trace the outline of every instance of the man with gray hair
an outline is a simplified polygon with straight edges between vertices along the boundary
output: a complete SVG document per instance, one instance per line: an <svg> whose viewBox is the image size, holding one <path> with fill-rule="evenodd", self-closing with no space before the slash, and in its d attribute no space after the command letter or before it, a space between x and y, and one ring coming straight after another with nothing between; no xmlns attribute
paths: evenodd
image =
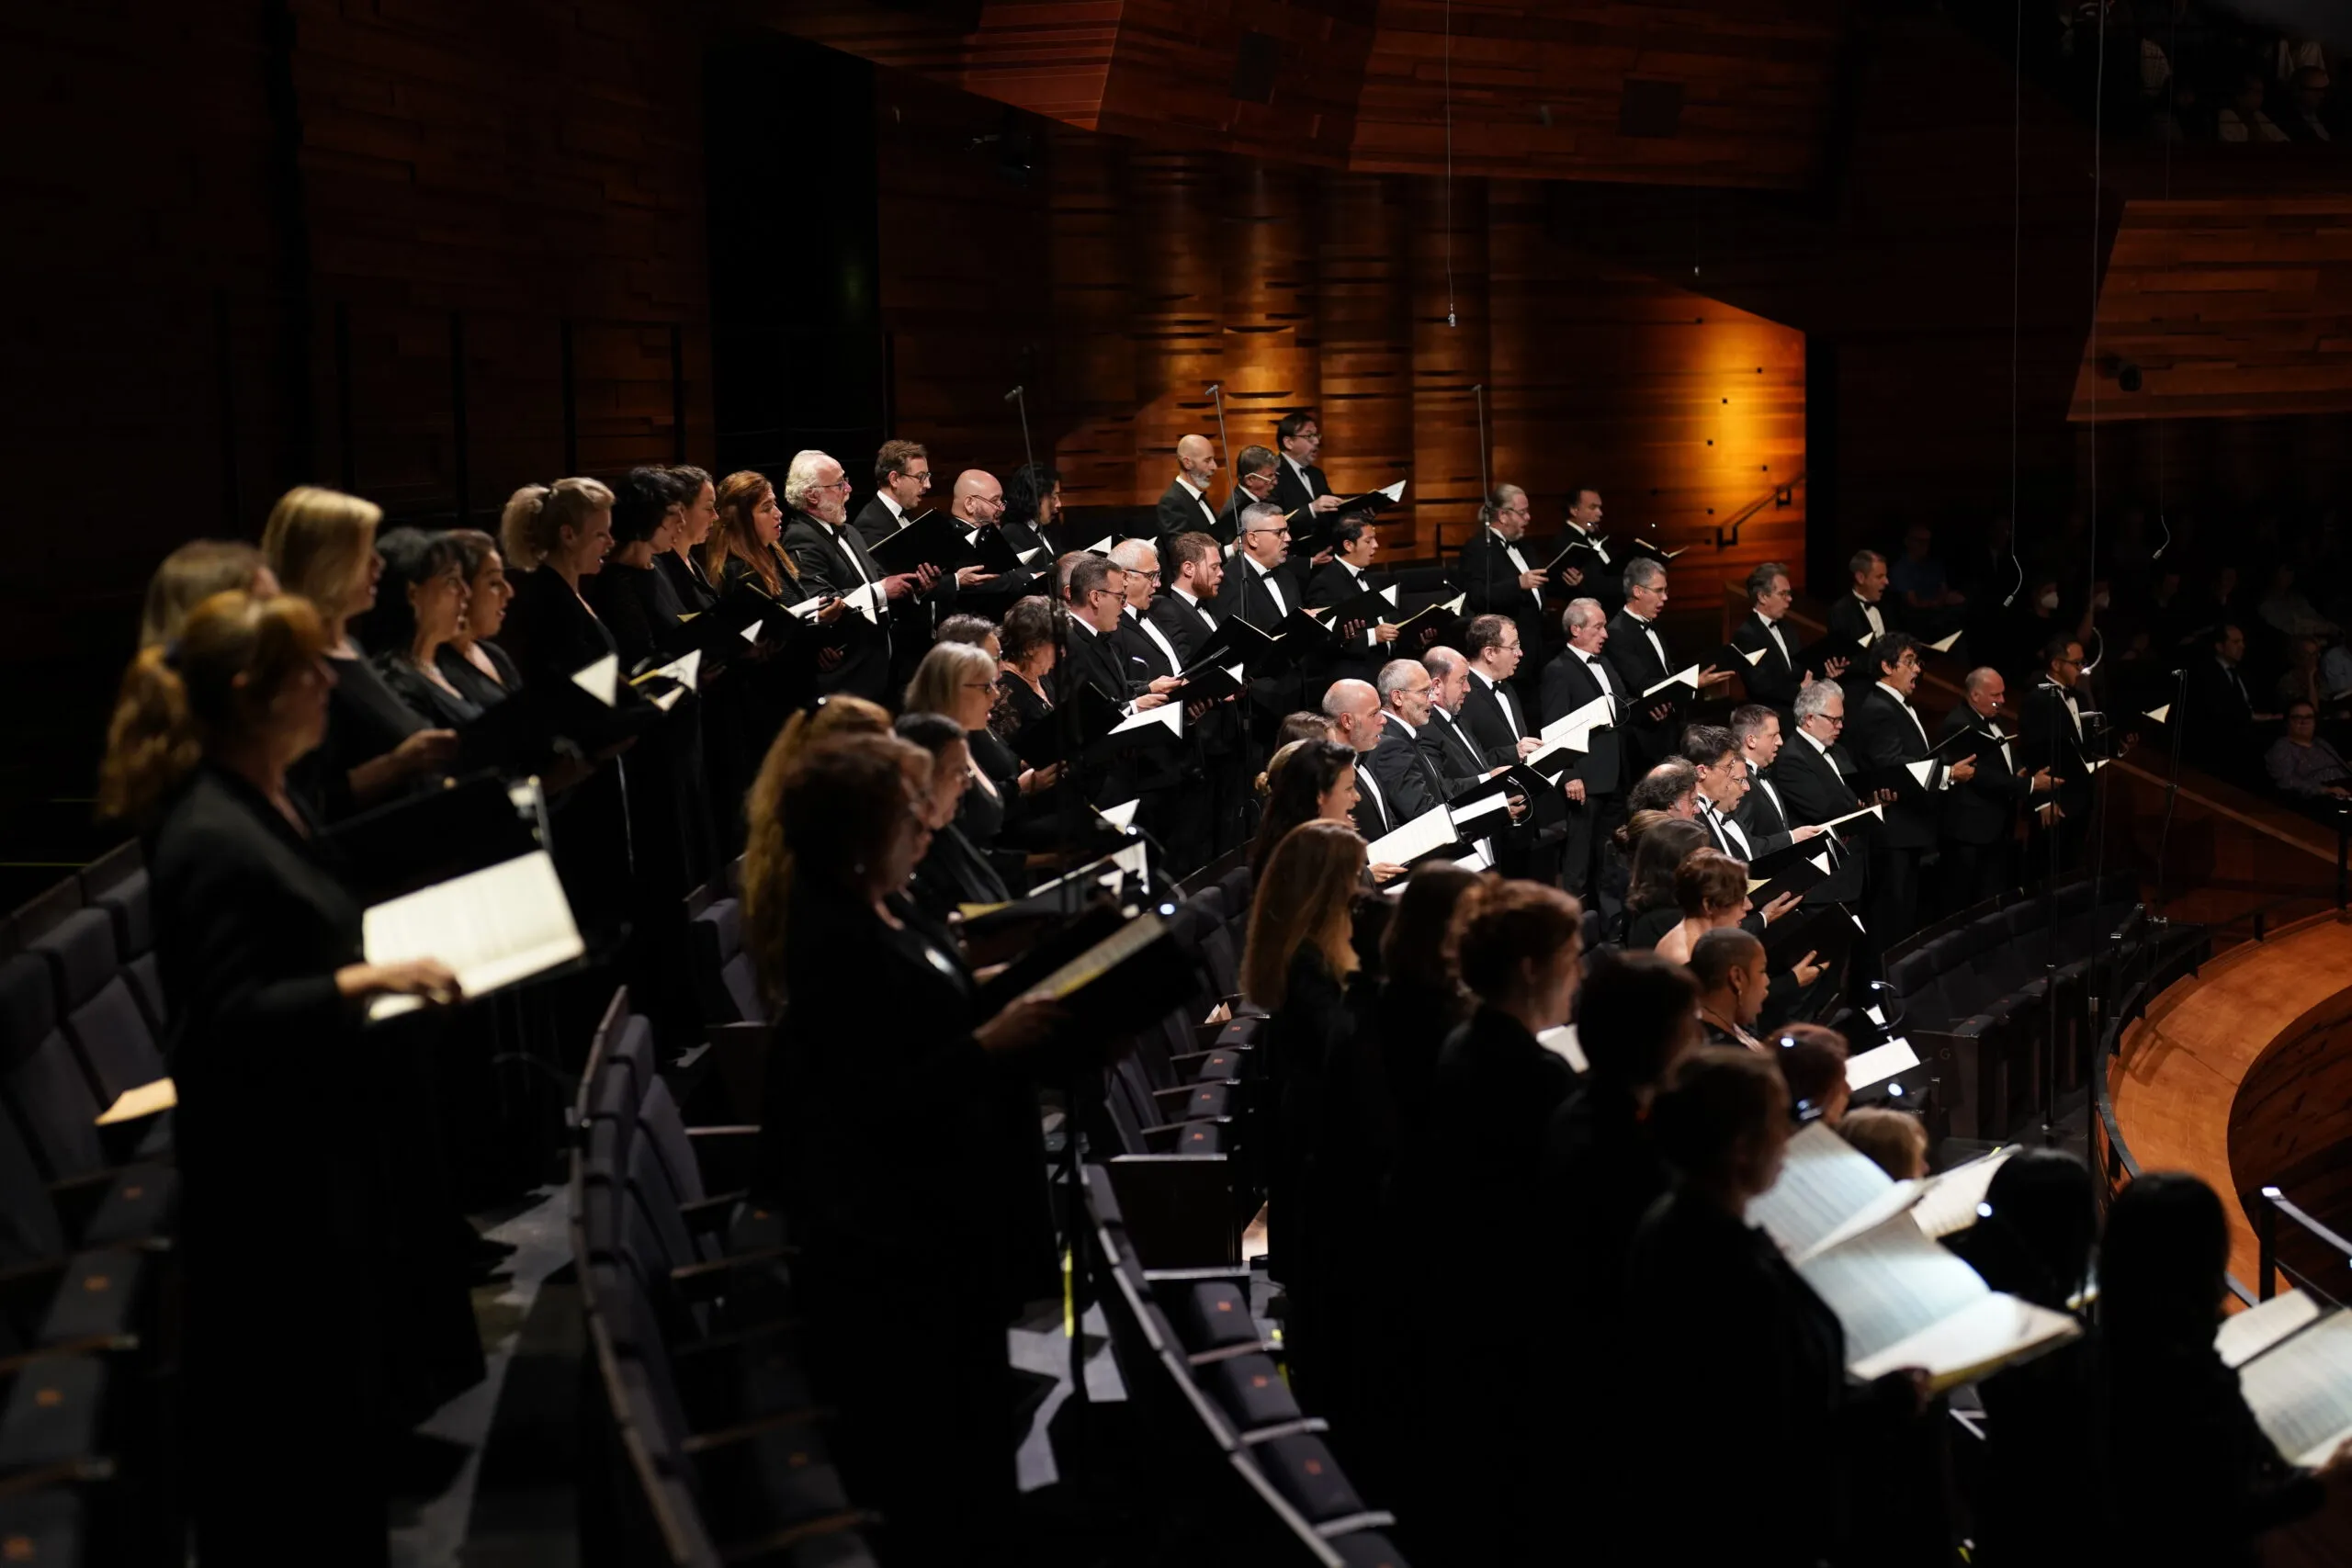
<svg viewBox="0 0 2352 1568"><path fill-rule="evenodd" d="M1221 514L1207 500L1207 491L1220 466L1212 444L1203 435L1187 434L1180 438L1175 450L1178 472L1158 502L1156 518L1158 533L1163 540L1186 531L1206 531L1216 536ZM1230 542L1230 536L1220 536L1220 543Z"/></svg>
<svg viewBox="0 0 2352 1568"><path fill-rule="evenodd" d="M1255 502L1271 502L1275 491L1280 457L1269 447L1254 445L1243 447L1233 458L1234 483L1215 525L1208 530L1227 547L1228 558L1238 552L1241 529L1240 514L1244 509ZM1276 515L1283 515L1283 508L1276 506Z"/></svg>
<svg viewBox="0 0 2352 1568"><path fill-rule="evenodd" d="M1532 698L1548 633L1543 598L1544 575L1527 556L1531 505L1526 492L1518 485L1498 484L1479 510L1480 530L1461 547L1448 578L1464 595L1466 615L1500 615L1516 624L1522 650L1524 677L1518 682L1522 695Z"/></svg>
<svg viewBox="0 0 2352 1568"><path fill-rule="evenodd" d="M2006 696L2006 682L1996 670L1980 666L1964 678L1964 701L1948 711L1939 729L1939 744L1966 731L1972 742L1953 749L1952 755L1973 750L1976 759L1975 775L1945 793L1940 802L1940 870L1938 900L1941 912L1957 911L1999 894L2014 884L2013 842L2018 808L2052 787L2049 769L2026 770L2018 739L1998 716Z"/></svg>
<svg viewBox="0 0 2352 1568"><path fill-rule="evenodd" d="M1541 719L1545 726L1607 698L1605 721L1588 732L1587 752L1571 766L1562 784L1568 809L1563 845L1564 886L1581 896L1595 886L1599 858L1618 825L1624 820L1628 764L1623 728L1628 724L1634 694L1604 653L1611 634L1600 602L1589 596L1572 600L1561 617L1568 646L1543 671L1541 692ZM1637 560L1628 563L1627 571L1648 563Z"/></svg>
<svg viewBox="0 0 2352 1568"><path fill-rule="evenodd" d="M1861 807L1849 779L1856 766L1839 740L1845 724L1845 693L1836 682L1821 681L1801 690L1796 700L1797 733L1785 741L1770 770L1770 780L1792 825L1823 824L1847 815Z"/></svg>
<svg viewBox="0 0 2352 1568"><path fill-rule="evenodd" d="M1400 804L1391 805L1370 767L1369 757L1378 745L1386 722L1381 701L1373 685L1351 678L1335 682L1322 698L1321 710L1331 722L1333 739L1358 752L1358 799L1352 815L1357 829L1369 841L1384 836L1408 819Z"/></svg>
<svg viewBox="0 0 2352 1568"><path fill-rule="evenodd" d="M1767 561L1750 570L1745 584L1751 613L1735 629L1729 647L1747 657L1735 668L1753 702L1769 705L1787 716L1798 692L1814 682L1814 675L1797 661L1802 641L1783 624L1793 597L1788 568L1781 561ZM1839 657L1826 661L1826 672L1832 680L1843 672L1851 660Z"/></svg>
<svg viewBox="0 0 2352 1568"><path fill-rule="evenodd" d="M927 564L910 573L884 574L855 529L849 527L846 504L851 487L841 464L824 452L809 449L796 454L787 468L783 495L790 513L778 542L790 557L805 587L817 593L851 599L854 613L840 621L851 637L839 666L817 671L817 687L823 695L844 691L889 706L894 638L920 636L916 619L909 614L941 579L937 570Z"/></svg>
<svg viewBox="0 0 2352 1568"><path fill-rule="evenodd" d="M1219 619L1237 617L1270 636L1281 636L1283 624L1303 604L1301 585L1287 558L1290 531L1283 510L1266 502L1249 502L1239 511L1238 552L1225 569L1215 604ZM1258 676L1251 681L1252 730L1261 740L1269 739L1283 714L1310 705L1311 695L1298 660L1292 660L1280 673Z"/></svg>

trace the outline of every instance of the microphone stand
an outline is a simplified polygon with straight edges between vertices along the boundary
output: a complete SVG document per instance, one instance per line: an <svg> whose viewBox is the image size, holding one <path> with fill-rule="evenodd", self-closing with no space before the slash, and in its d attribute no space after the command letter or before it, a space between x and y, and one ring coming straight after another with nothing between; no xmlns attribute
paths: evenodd
<svg viewBox="0 0 2352 1568"><path fill-rule="evenodd" d="M1230 470L1231 458L1229 442L1227 433L1225 416L1222 401L1222 382L1211 382L1205 386L1204 392L1212 398L1215 407L1219 434L1218 442L1221 457Z"/></svg>
<svg viewBox="0 0 2352 1568"><path fill-rule="evenodd" d="M2045 930L2044 981L2045 988L2045 1038L2041 1054L2040 1091L2041 1131L2045 1146L2056 1139L2056 1077L2055 1059L2061 1039L2061 1022L2057 1000L2058 962L2058 935L2055 897L2061 864L2063 807L2057 803L2061 791L2053 785L2051 795L2054 816L2045 834L2046 863L2042 898ZM2055 760L2064 711L2063 692L2045 679L2053 691L2043 755Z"/></svg>
<svg viewBox="0 0 2352 1568"><path fill-rule="evenodd" d="M1058 1172L1064 1198L1062 1215L1068 1249L1070 1403L1075 1431L1074 1453L1083 1459L1091 1448L1091 1404L1086 1378L1084 1319L1092 1301L1092 1258L1084 1217L1080 1090L1090 1089L1089 1106L1104 1093L1099 1070L1091 1086L1085 1085L1075 1054L1066 1054L1063 1071L1064 1141ZM1055 717L1061 733L1061 776L1057 783L1061 845L1066 853L1080 842L1086 821L1078 769L1084 744L1075 701L1059 702ZM1035 463L1026 413L1024 387L1015 386L1004 397L1019 410L1025 463L1040 513L1034 525L1046 543L1057 670L1070 670L1074 642L1067 598L1042 520L1043 471ZM1067 879L1058 894L1065 919L1076 916L1084 895L1076 879ZM1064 681L1064 693L1072 691L1071 681Z"/></svg>

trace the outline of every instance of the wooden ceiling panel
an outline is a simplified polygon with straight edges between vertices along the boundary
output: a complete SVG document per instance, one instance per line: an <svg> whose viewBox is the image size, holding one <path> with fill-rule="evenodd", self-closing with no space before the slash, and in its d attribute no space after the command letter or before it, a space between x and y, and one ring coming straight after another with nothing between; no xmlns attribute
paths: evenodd
<svg viewBox="0 0 2352 1568"><path fill-rule="evenodd" d="M742 17L1070 124L1167 146L1215 150L1339 170L1803 189L1820 173L1850 0L1693 0L1671 6L1623 0L1519 0L1447 5L1442 0L988 0L956 7L886 8L874 0L738 0Z"/></svg>
<svg viewBox="0 0 2352 1568"><path fill-rule="evenodd" d="M2100 290L2095 336L2085 344L2069 415L2076 422L2352 412L2352 195L2293 195L2194 199L2134 199L2126 204ZM2138 370L2141 389L2127 392L2120 382L2125 366Z"/></svg>

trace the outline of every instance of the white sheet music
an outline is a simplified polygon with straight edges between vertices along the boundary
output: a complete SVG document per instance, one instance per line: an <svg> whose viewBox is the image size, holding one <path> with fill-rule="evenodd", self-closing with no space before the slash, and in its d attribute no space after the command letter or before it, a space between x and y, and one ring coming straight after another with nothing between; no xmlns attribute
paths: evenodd
<svg viewBox="0 0 2352 1568"><path fill-rule="evenodd" d="M2339 1309L2248 1361L2239 1369L2241 1392L2262 1428L2286 1458L2296 1463L2312 1467L2324 1461L2352 1430L2352 1316Z"/></svg>
<svg viewBox="0 0 2352 1568"><path fill-rule="evenodd" d="M1508 794L1497 793L1484 797L1464 807L1448 808L1453 825L1457 830L1466 824L1498 810L1507 809L1509 803Z"/></svg>
<svg viewBox="0 0 2352 1568"><path fill-rule="evenodd" d="M1847 1066L1847 1080L1849 1090L1858 1091L1918 1065L1919 1058L1906 1039L1896 1038L1886 1044L1849 1056Z"/></svg>
<svg viewBox="0 0 2352 1568"><path fill-rule="evenodd" d="M882 581L877 581L861 585L841 596L850 608L877 626L883 614L887 614L888 595Z"/></svg>
<svg viewBox="0 0 2352 1568"><path fill-rule="evenodd" d="M1750 667L1758 666L1770 650L1767 649L1759 649L1753 651L1736 649Z"/></svg>
<svg viewBox="0 0 2352 1568"><path fill-rule="evenodd" d="M1749 1222L1762 1227L1792 1260L1802 1260L1847 1235L1872 1227L1892 1213L1899 1213L1916 1198L1917 1183L1897 1183L1824 1122L1815 1122L1803 1128L1790 1142L1781 1175L1770 1191L1749 1201L1746 1213Z"/></svg>
<svg viewBox="0 0 2352 1568"><path fill-rule="evenodd" d="M571 682L607 706L613 705L617 698L619 665L616 655L608 654L571 675Z"/></svg>
<svg viewBox="0 0 2352 1568"><path fill-rule="evenodd" d="M1140 729L1158 723L1174 735L1182 735L1182 707L1181 704L1171 702L1132 715L1107 733L1115 734Z"/></svg>
<svg viewBox="0 0 2352 1568"><path fill-rule="evenodd" d="M1838 1316L1846 1335L1849 1366L1868 1360L1991 1295L1988 1287L1969 1265L1924 1235L1906 1214L1898 1213L1831 1248L1797 1263L1798 1271Z"/></svg>
<svg viewBox="0 0 2352 1568"><path fill-rule="evenodd" d="M701 649L695 648L679 659L650 672L651 676L663 677L673 681L689 690L697 689L699 673L703 657ZM752 628L755 634L757 622Z"/></svg>
<svg viewBox="0 0 2352 1568"><path fill-rule="evenodd" d="M1918 1201L1912 1209L1912 1216L1925 1235L1939 1239L1975 1225L1993 1180L1999 1169L2018 1152L2018 1145L2009 1145L1966 1162L1928 1179Z"/></svg>
<svg viewBox="0 0 2352 1568"><path fill-rule="evenodd" d="M1695 691L1699 683L1699 666L1693 665L1669 675L1644 691L1642 695L1645 697L1656 694L1676 685L1685 685Z"/></svg>
<svg viewBox="0 0 2352 1568"><path fill-rule="evenodd" d="M2215 1350L2226 1367L2235 1370L2280 1343L2288 1337L2316 1320L2323 1311L2314 1298L2292 1289L2223 1319L2214 1337Z"/></svg>
<svg viewBox="0 0 2352 1568"><path fill-rule="evenodd" d="M1139 806L1139 800L1129 801L1100 809L1098 814L1115 828L1124 830L1131 827Z"/></svg>
<svg viewBox="0 0 2352 1568"><path fill-rule="evenodd" d="M369 908L363 916L363 946L369 964L385 964L431 958L451 968L468 998L477 997L581 956L585 949L550 857L541 850ZM370 1004L370 1019L392 1016L422 1005L413 998L383 996Z"/></svg>
<svg viewBox="0 0 2352 1568"><path fill-rule="evenodd" d="M1908 1367L1921 1367L1928 1375L1930 1392L1941 1393L2080 1337L2081 1328L2075 1319L2007 1294L1989 1292L1871 1357L1849 1356L1848 1370L1864 1381ZM1962 1263L1959 1268L1973 1280L1973 1274Z"/></svg>
<svg viewBox="0 0 2352 1568"><path fill-rule="evenodd" d="M1612 727L1610 716L1610 694L1606 691L1590 701L1543 728L1539 737L1549 745L1571 745L1589 750L1586 738L1591 729Z"/></svg>
<svg viewBox="0 0 2352 1568"><path fill-rule="evenodd" d="M1544 1031L1536 1034L1537 1043L1564 1058L1577 1074L1581 1075L1589 1071L1589 1063L1582 1051L1575 1024L1568 1024Z"/></svg>
<svg viewBox="0 0 2352 1568"><path fill-rule="evenodd" d="M1367 863L1405 864L1457 840L1448 809L1442 804L1369 844L1367 851Z"/></svg>

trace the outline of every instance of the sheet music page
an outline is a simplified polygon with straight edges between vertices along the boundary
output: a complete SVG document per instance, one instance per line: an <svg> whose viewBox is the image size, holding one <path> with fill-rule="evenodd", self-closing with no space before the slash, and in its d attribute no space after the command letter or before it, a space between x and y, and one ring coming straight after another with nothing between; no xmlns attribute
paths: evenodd
<svg viewBox="0 0 2352 1568"><path fill-rule="evenodd" d="M1539 738L1550 745L1573 744L1585 749L1584 736L1592 729L1611 727L1609 713L1609 694L1603 693L1590 701L1543 728Z"/></svg>
<svg viewBox="0 0 2352 1568"><path fill-rule="evenodd" d="M430 958L447 964L456 975L468 998L475 998L581 956L585 949L550 857L540 850L367 908L363 917L363 942L368 963L384 964ZM369 1006L371 1020L391 1016L422 1005L413 998L383 996Z"/></svg>
<svg viewBox="0 0 2352 1568"><path fill-rule="evenodd" d="M1133 714L1107 733L1115 734L1140 729L1155 723L1164 727L1172 734L1182 735L1182 708L1181 704L1168 703L1154 708Z"/></svg>
<svg viewBox="0 0 2352 1568"><path fill-rule="evenodd" d="M2310 1467L2322 1463L2352 1430L2352 1314L2336 1310L2239 1368L2241 1392L2263 1430L2289 1461Z"/></svg>
<svg viewBox="0 0 2352 1568"><path fill-rule="evenodd" d="M1406 864L1425 854L1457 840L1448 809L1441 804L1367 846L1367 863Z"/></svg>
<svg viewBox="0 0 2352 1568"><path fill-rule="evenodd" d="M570 678L574 684L596 698L606 706L614 705L617 697L619 665L616 655L609 654L572 673Z"/></svg>
<svg viewBox="0 0 2352 1568"><path fill-rule="evenodd" d="M1973 1226L1979 1220L1978 1206L1983 1203L1996 1173L2018 1151L2016 1145L1993 1151L1927 1179L1919 1202L1912 1210L1913 1217L1926 1235L1939 1239Z"/></svg>
<svg viewBox="0 0 2352 1568"><path fill-rule="evenodd" d="M1758 665L1770 650L1767 649L1759 649L1753 651L1736 649L1751 668Z"/></svg>
<svg viewBox="0 0 2352 1568"><path fill-rule="evenodd" d="M1457 808L1449 807L1452 821L1457 829L1479 818L1495 811L1507 808L1509 804L1508 793L1497 793L1484 797L1466 806Z"/></svg>
<svg viewBox="0 0 2352 1568"><path fill-rule="evenodd" d="M1928 1372L1931 1391L1940 1393L1981 1378L2079 1337L2082 1330L2075 1319L2004 1293L1989 1292L1924 1329L1871 1357L1856 1358L1849 1346L1849 1371L1858 1378L1869 1379L1907 1367L1920 1367Z"/></svg>
<svg viewBox="0 0 2352 1568"><path fill-rule="evenodd" d="M1057 999L1065 998L1148 945L1165 931L1164 923L1157 913L1148 911L1044 979L1032 990L1041 990Z"/></svg>
<svg viewBox="0 0 2352 1568"><path fill-rule="evenodd" d="M1098 814L1114 827L1123 830L1132 826L1136 812L1139 807L1139 800L1130 800L1112 807L1099 808Z"/></svg>
<svg viewBox="0 0 2352 1568"><path fill-rule="evenodd" d="M1575 1024L1559 1026L1541 1032L1536 1037L1539 1044L1563 1057L1577 1073L1583 1076L1589 1069L1589 1063L1582 1051Z"/></svg>
<svg viewBox="0 0 2352 1568"><path fill-rule="evenodd" d="M1792 1137L1780 1177L1770 1190L1747 1202L1747 1221L1763 1228L1792 1259L1808 1254L1857 1216L1889 1201L1897 1186L1878 1166L1842 1139L1827 1124L1815 1121Z"/></svg>
<svg viewBox="0 0 2352 1568"><path fill-rule="evenodd" d="M1885 1044L1849 1057L1847 1066L1847 1080L1849 1090L1860 1090L1918 1065L1919 1059L1906 1039L1897 1038Z"/></svg>
<svg viewBox="0 0 2352 1568"><path fill-rule="evenodd" d="M1970 1266L1924 1235L1907 1214L1896 1213L1860 1234L1796 1264L1797 1270L1838 1315L1845 1330L1849 1368L1867 1361L1987 1297L1992 1292Z"/></svg>
<svg viewBox="0 0 2352 1568"><path fill-rule="evenodd" d="M2323 1311L2315 1299L2291 1288L2269 1300L2226 1317L2215 1333L2215 1348L2224 1365L2234 1370L2273 1348L2288 1337L2316 1320Z"/></svg>
<svg viewBox="0 0 2352 1568"><path fill-rule="evenodd" d="M1698 684L1698 666L1694 665L1671 674L1644 691L1642 695L1645 697L1656 694L1678 684L1688 686L1696 691Z"/></svg>

